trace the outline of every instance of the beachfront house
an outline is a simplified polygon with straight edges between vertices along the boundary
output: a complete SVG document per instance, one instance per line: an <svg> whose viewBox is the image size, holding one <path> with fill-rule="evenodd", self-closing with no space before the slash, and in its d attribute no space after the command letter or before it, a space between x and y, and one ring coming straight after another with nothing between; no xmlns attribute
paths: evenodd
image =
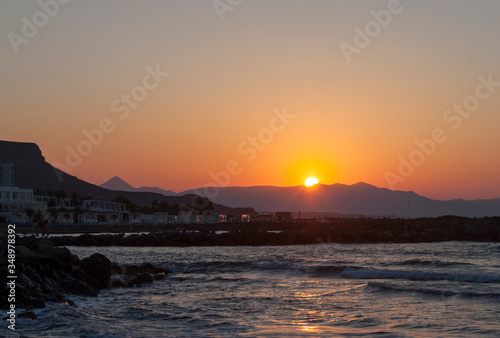
<svg viewBox="0 0 500 338"><path fill-rule="evenodd" d="M143 225L143 221L144 215L143 213L130 213L129 218L129 224L132 225Z"/></svg>
<svg viewBox="0 0 500 338"><path fill-rule="evenodd" d="M34 193L32 189L24 189L14 186L14 165L11 163L2 163L0 166L0 214L7 218L8 223L24 224L30 221L26 210L31 208L35 213L39 212L43 214L47 212L47 204L36 200Z"/></svg>
<svg viewBox="0 0 500 338"><path fill-rule="evenodd" d="M169 217L168 213L166 212L158 212L154 213L154 218L153 223L156 225L165 225L168 223Z"/></svg>
<svg viewBox="0 0 500 338"><path fill-rule="evenodd" d="M179 211L177 217L177 223L180 223L187 224L191 223L192 219L191 217L193 212L191 211Z"/></svg>
<svg viewBox="0 0 500 338"><path fill-rule="evenodd" d="M83 211L83 217L80 217L82 221L80 224L88 225L95 221L95 225L99 225L118 226L127 221L129 212L126 208L126 204L107 201L95 200L84 200L79 210Z"/></svg>

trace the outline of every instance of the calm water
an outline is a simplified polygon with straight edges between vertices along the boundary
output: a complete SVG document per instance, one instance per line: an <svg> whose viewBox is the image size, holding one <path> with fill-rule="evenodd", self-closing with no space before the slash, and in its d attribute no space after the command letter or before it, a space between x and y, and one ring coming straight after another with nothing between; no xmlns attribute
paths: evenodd
<svg viewBox="0 0 500 338"><path fill-rule="evenodd" d="M328 244L304 246L254 247L131 248L109 247L90 248L70 247L81 259L97 251L120 263L136 263L149 262L175 271L164 280L137 288L108 290L101 293L98 298L68 297L76 302L76 306L53 304L44 309L36 310L39 317L36 321L19 319L17 336L92 337L225 337L356 336L375 335L379 337L462 337L475 336L500 337L500 245L492 243L446 242L419 244Z"/></svg>

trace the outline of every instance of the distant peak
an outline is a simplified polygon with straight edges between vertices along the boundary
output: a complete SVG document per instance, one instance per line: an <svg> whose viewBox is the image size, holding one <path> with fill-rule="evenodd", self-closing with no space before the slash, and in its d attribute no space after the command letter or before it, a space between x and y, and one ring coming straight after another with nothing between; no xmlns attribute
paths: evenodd
<svg viewBox="0 0 500 338"><path fill-rule="evenodd" d="M112 190L120 190L129 191L130 189L134 189L134 187L129 184L118 176L114 176L114 177L110 179L104 183L100 185L101 187Z"/></svg>

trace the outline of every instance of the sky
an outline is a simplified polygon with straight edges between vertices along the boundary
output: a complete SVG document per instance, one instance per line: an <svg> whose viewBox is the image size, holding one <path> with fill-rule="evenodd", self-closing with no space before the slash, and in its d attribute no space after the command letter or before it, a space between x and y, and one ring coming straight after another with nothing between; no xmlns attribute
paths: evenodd
<svg viewBox="0 0 500 338"><path fill-rule="evenodd" d="M48 162L69 173L97 185L117 175L134 186L157 186L178 192L210 185L248 186L261 185L292 186L301 184L312 175L324 184L364 182L389 189L412 191L436 199L500 198L500 132L500 43L500 2L494 0L390 1L279 1L240 0L178 1L17 0L0 2L0 140L37 142Z"/></svg>

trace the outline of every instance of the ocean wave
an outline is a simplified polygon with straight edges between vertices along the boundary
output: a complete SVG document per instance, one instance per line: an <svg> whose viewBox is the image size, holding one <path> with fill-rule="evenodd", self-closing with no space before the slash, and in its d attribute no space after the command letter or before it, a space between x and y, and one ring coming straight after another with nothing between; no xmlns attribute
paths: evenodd
<svg viewBox="0 0 500 338"><path fill-rule="evenodd" d="M201 273L217 271L220 272L226 272L228 271L235 272L252 268L253 263L246 261L200 261L202 262L188 263L184 263L164 264L160 265L170 268L173 272L184 273Z"/></svg>
<svg viewBox="0 0 500 338"><path fill-rule="evenodd" d="M479 273L436 272L419 270L382 269L376 268L363 267L348 265L323 265L319 266L311 266L305 270L312 273L317 274L333 276L337 276L350 279L401 279L427 281L441 280L465 282L472 283L493 283L500 282L500 274L496 273Z"/></svg>
<svg viewBox="0 0 500 338"><path fill-rule="evenodd" d="M462 262L452 262L436 260L435 260L410 259L412 260L407 260L400 262L390 262L383 264L386 265L396 265L407 266L405 265L412 266L421 266L440 267L463 266L470 266L475 264L466 263Z"/></svg>
<svg viewBox="0 0 500 338"><path fill-rule="evenodd" d="M381 290L385 290L399 292L414 292L424 294L442 296L452 296L479 297L485 297L500 298L500 293L482 292L478 292L462 290L451 290L445 289L427 288L412 286L397 285L395 284L379 282L368 282L367 285L369 287L373 287Z"/></svg>
<svg viewBox="0 0 500 338"><path fill-rule="evenodd" d="M214 261L210 262L201 262L182 264L171 267L174 272L189 273L211 273L215 272L220 273L252 271L282 271L290 273L302 273L326 276L331 277L341 277L351 279L400 279L426 281L442 280L472 283L496 283L500 282L500 273L472 272L459 272L442 270L438 272L436 271L427 271L420 269L411 270L405 269L391 269L364 267L346 264L317 265L297 264L291 263L236 261ZM410 264L418 265L420 264L437 266L431 261L419 261Z"/></svg>
<svg viewBox="0 0 500 338"><path fill-rule="evenodd" d="M427 281L438 280L456 281L460 282L477 283L495 283L500 282L500 274L494 273L482 273L478 272L474 273L438 272L433 272L417 270L398 270L369 268L350 268L348 267L341 272L341 276L346 278L367 279L401 279Z"/></svg>

